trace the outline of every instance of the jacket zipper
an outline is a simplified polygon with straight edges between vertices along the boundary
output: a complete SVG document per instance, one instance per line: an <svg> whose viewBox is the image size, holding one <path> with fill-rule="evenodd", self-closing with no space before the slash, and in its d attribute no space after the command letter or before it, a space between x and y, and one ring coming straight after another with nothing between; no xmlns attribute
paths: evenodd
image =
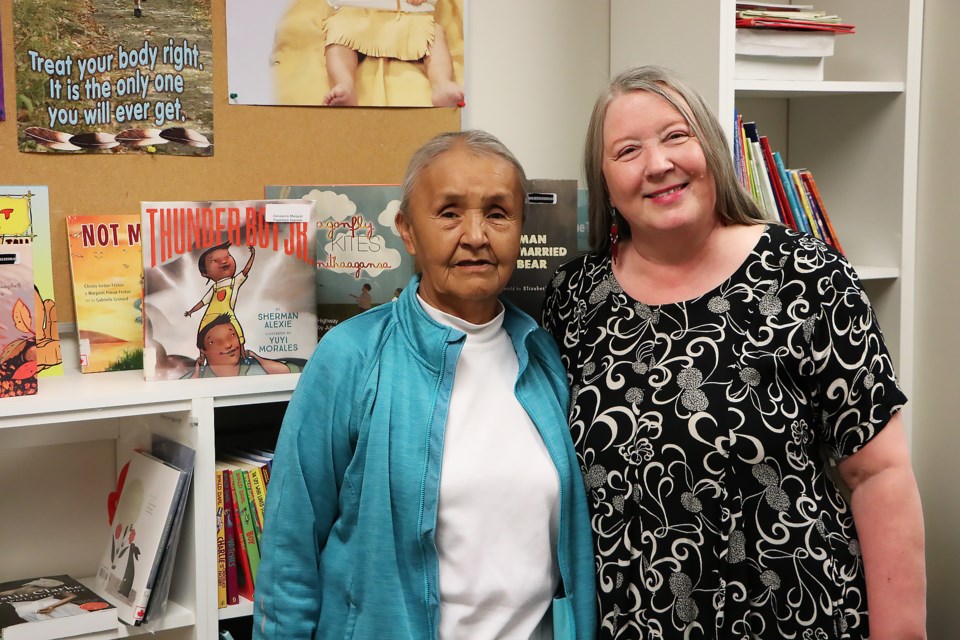
<svg viewBox="0 0 960 640"><path fill-rule="evenodd" d="M436 406L434 401L428 421L425 449L424 465L421 480L420 499L418 519L418 536L424 571L424 594L428 625L428 637L435 638L434 622L429 602L430 587L429 580L429 570L427 564L427 552L422 535L425 503L426 481L430 458L430 445ZM434 398L438 397L446 372L446 362L449 343L445 343L441 355L441 366L435 390Z"/></svg>
<svg viewBox="0 0 960 640"><path fill-rule="evenodd" d="M566 578L565 567L561 551L566 541L563 524L564 520L564 493L563 480L561 476L557 456L548 441L538 421L532 420L552 461L557 475L559 492L559 505L557 555L558 566L564 598L569 597L568 588L569 583ZM533 416L529 408L517 392L513 393L529 416ZM575 617L571 616L570 622L574 638L577 638ZM519 371L518 376L518 382L522 376L523 371ZM525 352L526 360L529 361L529 354ZM523 345L526 352L526 345L524 340ZM525 363L524 371L527 365Z"/></svg>

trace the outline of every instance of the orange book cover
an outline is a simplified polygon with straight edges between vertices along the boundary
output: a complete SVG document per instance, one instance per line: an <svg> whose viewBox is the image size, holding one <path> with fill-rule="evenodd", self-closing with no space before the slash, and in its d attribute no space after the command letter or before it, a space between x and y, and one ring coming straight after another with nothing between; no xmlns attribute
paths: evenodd
<svg viewBox="0 0 960 640"><path fill-rule="evenodd" d="M142 268L140 238L140 218L136 215L73 215L66 218L66 224L72 283L74 294L81 371L85 373L142 369L143 335L141 311L142 297Z"/></svg>

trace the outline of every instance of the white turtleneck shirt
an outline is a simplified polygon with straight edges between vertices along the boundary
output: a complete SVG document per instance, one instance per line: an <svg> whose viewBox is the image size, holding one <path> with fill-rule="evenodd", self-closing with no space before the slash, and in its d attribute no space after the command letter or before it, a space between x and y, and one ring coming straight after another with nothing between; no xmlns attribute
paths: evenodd
<svg viewBox="0 0 960 640"><path fill-rule="evenodd" d="M513 393L520 365L511 339L503 327L504 310L490 322L478 326L433 308L417 296L422 308L433 320L467 334L457 364L444 437L436 536L439 557L440 603L439 638L446 640L469 638L473 640L545 640L552 637L551 603L558 586L557 535L559 511L559 479L539 432Z"/></svg>

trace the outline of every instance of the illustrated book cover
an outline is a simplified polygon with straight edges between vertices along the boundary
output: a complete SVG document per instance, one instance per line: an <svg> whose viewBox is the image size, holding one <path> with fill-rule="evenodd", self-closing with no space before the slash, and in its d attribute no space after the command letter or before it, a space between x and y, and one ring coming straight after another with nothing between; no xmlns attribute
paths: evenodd
<svg viewBox="0 0 960 640"><path fill-rule="evenodd" d="M266 186L266 197L299 198L316 202L317 249L316 294L320 338L336 324L375 306L391 302L408 283L414 272L413 258L407 253L395 224L395 217L400 207L401 189L396 185L321 185L317 186Z"/></svg>
<svg viewBox="0 0 960 640"><path fill-rule="evenodd" d="M5 243L17 242L16 238L28 238L32 241L34 298L34 317L37 353L37 372L39 377L59 376L63 374L61 347L57 323L57 312L54 294L49 211L49 195L47 186L0 186L0 242Z"/></svg>
<svg viewBox="0 0 960 640"><path fill-rule="evenodd" d="M142 621L150 598L150 581L161 558L175 515L178 498L185 484L185 473L144 451L133 451L112 524L112 530L97 575L95 588L117 607L119 620L132 625Z"/></svg>
<svg viewBox="0 0 960 640"><path fill-rule="evenodd" d="M37 354L34 317L35 291L33 282L32 245L30 237L11 238L0 245L0 398L35 394L37 390Z"/></svg>
<svg viewBox="0 0 960 640"><path fill-rule="evenodd" d="M192 447L154 432L151 436L151 454L158 459L183 472L182 488L179 493L170 530L164 545L159 565L156 569L154 578L148 581L151 591L143 622L148 622L165 611L179 541L195 464L196 452Z"/></svg>
<svg viewBox="0 0 960 640"><path fill-rule="evenodd" d="M141 202L141 221L144 282L144 375L147 380L241 376L299 372L317 345L315 287L316 253L314 205L310 200L272 200L203 202Z"/></svg>
<svg viewBox="0 0 960 640"><path fill-rule="evenodd" d="M4 640L52 640L118 628L118 609L80 582L68 575L54 575L4 582L0 584L0 637Z"/></svg>
<svg viewBox="0 0 960 640"><path fill-rule="evenodd" d="M142 263L140 243L140 217L136 215L73 215L65 217L80 357L80 367L82 373L141 369L143 347L142 306Z"/></svg>
<svg viewBox="0 0 960 640"><path fill-rule="evenodd" d="M556 268L577 254L578 246L578 205L577 182L572 180L534 179L529 181L525 218L521 239L521 249L515 270L503 295L539 322L545 289Z"/></svg>

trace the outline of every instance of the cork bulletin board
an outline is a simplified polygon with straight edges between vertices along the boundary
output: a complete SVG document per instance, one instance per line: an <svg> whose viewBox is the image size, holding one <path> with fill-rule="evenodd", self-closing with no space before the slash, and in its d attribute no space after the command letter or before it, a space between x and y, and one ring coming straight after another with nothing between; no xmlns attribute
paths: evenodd
<svg viewBox="0 0 960 640"><path fill-rule="evenodd" d="M229 200L263 198L264 185L291 184L386 184L399 182L411 153L434 134L460 128L460 110L452 108L347 108L242 106L228 104L225 0L212 0L215 149L212 157L92 154L80 156L18 152L14 67L12 0L0 0L0 16L6 120L0 123L0 185L46 185L49 189L55 299L60 322L75 322L65 227L65 216L116 213L138 214L141 200Z"/></svg>

